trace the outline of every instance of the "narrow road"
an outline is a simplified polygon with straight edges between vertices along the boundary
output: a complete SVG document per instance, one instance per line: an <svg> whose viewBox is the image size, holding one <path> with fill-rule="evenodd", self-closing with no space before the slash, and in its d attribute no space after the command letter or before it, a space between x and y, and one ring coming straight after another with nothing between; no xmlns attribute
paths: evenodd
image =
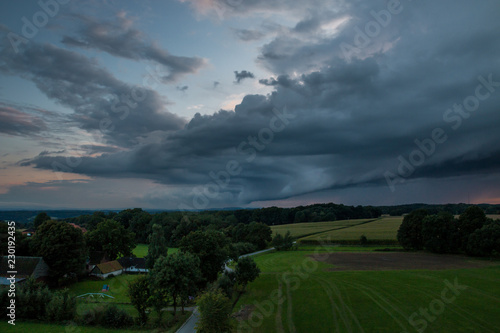
<svg viewBox="0 0 500 333"><path fill-rule="evenodd" d="M176 333L196 333L195 326L198 320L199 316L197 309L196 307L193 313L183 325L178 329ZM243 255L240 256L240 258L259 254L274 250L274 246L273 248L271 248ZM231 272L229 271L233 271L234 270L226 265L225 266L225 270Z"/></svg>

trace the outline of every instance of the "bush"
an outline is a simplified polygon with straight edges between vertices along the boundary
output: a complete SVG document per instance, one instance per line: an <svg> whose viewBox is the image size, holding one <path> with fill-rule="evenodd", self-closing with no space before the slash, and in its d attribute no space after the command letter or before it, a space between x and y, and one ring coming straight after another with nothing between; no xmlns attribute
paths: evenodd
<svg viewBox="0 0 500 333"><path fill-rule="evenodd" d="M125 311L119 308L118 308L116 304L107 304L98 306L93 309L86 310L79 318L78 322L83 325L98 325L109 328L121 328L132 325L134 322L132 317Z"/></svg>
<svg viewBox="0 0 500 333"><path fill-rule="evenodd" d="M115 304L110 304L105 307L102 315L100 324L105 327L112 328L120 328L128 326L133 324L133 320L131 316L127 312L123 310L118 308Z"/></svg>
<svg viewBox="0 0 500 333"><path fill-rule="evenodd" d="M363 234L360 238L360 243L362 246L366 246L368 244L368 240L366 236L364 235Z"/></svg>
<svg viewBox="0 0 500 333"><path fill-rule="evenodd" d="M45 313L46 315L46 306L51 300L53 295L46 286L30 278L19 287L16 293L16 317L24 319L33 319L46 320Z"/></svg>
<svg viewBox="0 0 500 333"><path fill-rule="evenodd" d="M293 246L293 239L291 236L290 231L286 231L288 232L283 237L281 234L277 233L272 242L273 247L278 251L285 251L290 250Z"/></svg>
<svg viewBox="0 0 500 333"><path fill-rule="evenodd" d="M67 290L61 292L57 292L52 295L51 301L47 304L46 311L46 317L49 322L60 322L66 320L70 320L74 319L76 312L76 300L70 297Z"/></svg>

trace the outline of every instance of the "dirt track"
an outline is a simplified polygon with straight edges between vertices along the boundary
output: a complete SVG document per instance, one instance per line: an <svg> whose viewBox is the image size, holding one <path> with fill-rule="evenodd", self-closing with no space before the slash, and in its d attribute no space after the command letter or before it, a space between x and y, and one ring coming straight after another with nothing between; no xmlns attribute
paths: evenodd
<svg viewBox="0 0 500 333"><path fill-rule="evenodd" d="M469 257L457 255L441 255L425 253L386 252L382 253L378 252L360 253L345 253L330 253L327 258L325 254L311 255L312 258L334 265L335 266L328 270L334 271L357 270L398 270L421 269L437 270L444 269L478 268L492 265L499 264L500 262L496 261L478 260Z"/></svg>

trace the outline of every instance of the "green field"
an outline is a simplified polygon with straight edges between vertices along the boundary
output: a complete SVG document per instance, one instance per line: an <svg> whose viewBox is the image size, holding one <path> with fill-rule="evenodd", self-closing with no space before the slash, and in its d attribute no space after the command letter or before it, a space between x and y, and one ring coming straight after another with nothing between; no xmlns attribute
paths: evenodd
<svg viewBox="0 0 500 333"><path fill-rule="evenodd" d="M305 237L305 236L322 233L327 231L339 229L356 225L367 222L373 219L355 219L353 220L343 220L323 222L318 222L298 223L272 226L273 236L279 233L283 235L288 231L290 231L292 237L297 238Z"/></svg>
<svg viewBox="0 0 500 333"><path fill-rule="evenodd" d="M138 244L134 250L133 249L133 253L136 257L140 258L145 258L148 252L148 244ZM178 250L178 248L169 248L168 250L168 254L172 254L177 252Z"/></svg>
<svg viewBox="0 0 500 333"><path fill-rule="evenodd" d="M262 271L261 276L249 285L235 307L236 312L244 305L251 304L254 308L249 320L240 321L240 332L363 332L384 333L413 332L427 324L425 332L497 332L500 325L500 265L488 268L432 271L428 270L372 271L326 271L332 265L314 261L308 257L313 251L272 252L254 258ZM440 302L442 292L446 286L446 280L468 288L446 296L453 301L446 303ZM427 320L418 312L431 307L437 311ZM408 319L412 316L414 321L412 325Z"/></svg>
<svg viewBox="0 0 500 333"><path fill-rule="evenodd" d="M403 217L385 217L374 221L363 224L355 225L348 228L340 229L313 235L308 237L302 238L302 240L328 240L332 242L336 240L359 240L362 235L366 236L368 240L397 240L397 232L402 222Z"/></svg>

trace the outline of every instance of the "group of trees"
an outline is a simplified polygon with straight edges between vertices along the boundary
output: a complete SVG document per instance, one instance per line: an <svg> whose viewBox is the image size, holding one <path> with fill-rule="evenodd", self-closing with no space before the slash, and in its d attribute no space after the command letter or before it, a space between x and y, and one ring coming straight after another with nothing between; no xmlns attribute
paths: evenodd
<svg viewBox="0 0 500 333"><path fill-rule="evenodd" d="M179 252L169 254L165 242L164 230L160 226L155 224L152 228L153 232L149 237L149 243L147 259L147 264L150 269L148 275L140 277L130 284L128 292L132 303L137 310L142 323L146 323L148 318L148 308L153 307L161 319L162 309L172 303L176 315L179 303L184 313L184 307L192 297L202 290L207 289L211 292L222 287L228 294L238 285L243 291L247 283L252 281L258 276L260 272L254 261L248 257L239 258L235 271L221 274L225 269L225 265L230 252L230 239L226 237L224 233L214 230L194 231L183 237L180 241ZM205 306L212 301L207 295L201 302Z"/></svg>
<svg viewBox="0 0 500 333"><path fill-rule="evenodd" d="M437 253L464 253L476 256L487 256L500 253L500 222L487 218L483 210L477 206L469 206L457 219L450 212L440 212L432 215L426 210L416 210L405 216L401 225L398 231L398 240L405 249L414 250L418 250L425 249Z"/></svg>
<svg viewBox="0 0 500 333"><path fill-rule="evenodd" d="M31 237L27 237L20 232L16 230L16 256L41 256L50 268L50 284L59 284L63 277L76 277L84 272L86 261L91 251L103 251L109 259L114 260L120 256L130 256L136 245L135 234L114 219L103 219L99 221L93 230L84 235L81 229L77 228L62 220L52 220L47 214L42 212L35 217L36 233ZM0 237L2 237L2 243L1 253L6 254L8 249L4 246L3 238L7 237L8 227L6 223L0 223Z"/></svg>
<svg viewBox="0 0 500 333"><path fill-rule="evenodd" d="M50 291L47 286L31 278L17 287L15 309L16 319L35 319L50 322L60 322L66 320L71 320L75 317L76 311L76 300L68 294L67 290L59 291ZM0 288L0 302L2 309L3 317L6 317L9 311L10 300L8 288Z"/></svg>

